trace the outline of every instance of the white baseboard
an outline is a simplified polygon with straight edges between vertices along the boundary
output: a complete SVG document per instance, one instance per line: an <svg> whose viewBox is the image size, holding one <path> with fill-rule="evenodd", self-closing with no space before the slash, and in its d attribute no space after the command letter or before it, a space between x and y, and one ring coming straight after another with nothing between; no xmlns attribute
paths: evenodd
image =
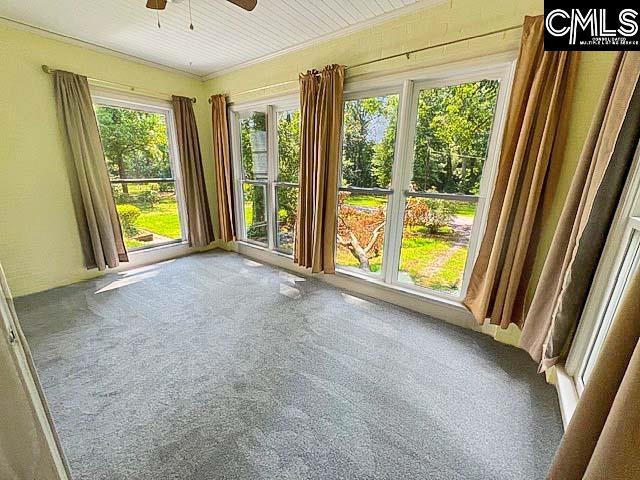
<svg viewBox="0 0 640 480"><path fill-rule="evenodd" d="M311 274L310 270L295 265L291 257L274 251L241 242L237 242L233 247L220 245L223 249L233 250L252 259L276 266L306 277L312 277L342 289L374 298L421 313L428 315L455 325L474 330L493 336L495 332L495 326L479 326L468 310L458 301L438 297L395 285L391 285L368 278L364 278L354 273L339 271L332 275L318 274Z"/></svg>

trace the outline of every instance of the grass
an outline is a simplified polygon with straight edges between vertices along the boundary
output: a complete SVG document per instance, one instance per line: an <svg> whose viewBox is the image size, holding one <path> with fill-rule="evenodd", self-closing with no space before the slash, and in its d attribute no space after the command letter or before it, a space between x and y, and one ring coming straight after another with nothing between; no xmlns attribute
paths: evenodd
<svg viewBox="0 0 640 480"><path fill-rule="evenodd" d="M177 203L174 196L162 198L159 203L153 206L140 207L142 212L135 224L139 229L145 230L161 236L173 239L181 239L181 231Z"/></svg>
<svg viewBox="0 0 640 480"><path fill-rule="evenodd" d="M149 205L135 205L141 210L141 214L136 221L135 225L140 233L150 232L160 236L172 239L180 239L182 235L176 199L174 195L168 195L161 198L159 202L153 206ZM125 236L125 246L129 249L134 249L148 246L151 242L144 242Z"/></svg>
<svg viewBox="0 0 640 480"><path fill-rule="evenodd" d="M473 203L461 202L457 202L456 215L462 217L472 218L475 216L477 204Z"/></svg>
<svg viewBox="0 0 640 480"><path fill-rule="evenodd" d="M382 207L386 206L387 201L386 196L374 195L355 195L353 194L346 197L344 203L348 205L354 206L371 207Z"/></svg>
<svg viewBox="0 0 640 480"><path fill-rule="evenodd" d="M400 265L400 271L408 274L412 283L429 289L448 292L454 292L459 289L467 257L467 247L454 244L453 238L447 235L428 235L419 229L414 228L404 231L403 236ZM339 265L358 268L358 262L352 254L344 247L338 247L336 260ZM381 269L382 254L370 259L371 272L377 272Z"/></svg>

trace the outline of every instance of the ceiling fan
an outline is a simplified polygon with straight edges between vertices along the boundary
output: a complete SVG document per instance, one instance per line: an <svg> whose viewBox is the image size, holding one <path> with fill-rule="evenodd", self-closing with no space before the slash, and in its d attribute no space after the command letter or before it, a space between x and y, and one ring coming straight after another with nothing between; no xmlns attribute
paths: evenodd
<svg viewBox="0 0 640 480"><path fill-rule="evenodd" d="M153 10L164 10L166 7L168 2L173 3L179 3L183 0L147 0L146 7ZM247 11L251 11L255 8L257 4L257 0L226 0L229 2L240 7Z"/></svg>

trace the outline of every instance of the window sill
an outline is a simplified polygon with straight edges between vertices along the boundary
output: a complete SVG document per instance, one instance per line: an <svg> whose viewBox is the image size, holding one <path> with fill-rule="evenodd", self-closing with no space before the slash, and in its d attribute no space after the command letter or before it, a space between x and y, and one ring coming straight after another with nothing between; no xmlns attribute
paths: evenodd
<svg viewBox="0 0 640 480"><path fill-rule="evenodd" d="M369 275L338 269L335 274L312 274L309 269L303 268L294 264L292 256L244 241L236 241L236 251L253 259L295 272L301 275L318 279L341 289L364 295L384 301L460 326L493 335L493 328L481 326L477 324L468 310L458 300L445 298L425 292L421 292L396 284L387 284Z"/></svg>
<svg viewBox="0 0 640 480"><path fill-rule="evenodd" d="M151 264L174 259L203 250L193 248L188 245L188 241L183 241L168 243L137 250L129 252L129 262L123 262L118 267L110 270L116 272L126 271L130 269L137 268ZM215 248L217 245L215 241L209 246L204 249Z"/></svg>
<svg viewBox="0 0 640 480"><path fill-rule="evenodd" d="M579 396L575 381L566 371L563 365L556 365L551 373L547 374L547 378L550 383L554 383L557 391L564 429L566 430L577 405L579 398Z"/></svg>

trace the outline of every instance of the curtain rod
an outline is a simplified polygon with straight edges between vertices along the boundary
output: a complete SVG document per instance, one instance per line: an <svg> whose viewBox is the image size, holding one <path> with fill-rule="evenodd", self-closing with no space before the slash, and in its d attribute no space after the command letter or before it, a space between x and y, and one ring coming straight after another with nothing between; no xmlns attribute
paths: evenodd
<svg viewBox="0 0 640 480"><path fill-rule="evenodd" d="M411 55L417 53L441 47L460 43L506 32L522 28L523 24L520 24L480 34L427 46L375 59L348 66L345 67L345 70L349 70L360 67L405 56L409 59ZM292 80L259 87L236 93L233 95L241 95L286 85L299 82L297 80ZM211 103L211 99L209 99L209 103Z"/></svg>
<svg viewBox="0 0 640 480"><path fill-rule="evenodd" d="M115 86L123 87L133 92L138 91L142 93L145 92L150 93L156 96L167 97L172 97L172 95L165 92L150 90L129 85L122 83L110 81L103 80L87 77L88 79L92 81ZM52 74L59 70L50 68L48 65L42 64L42 70L48 74ZM191 98L192 103L196 103L196 97Z"/></svg>

